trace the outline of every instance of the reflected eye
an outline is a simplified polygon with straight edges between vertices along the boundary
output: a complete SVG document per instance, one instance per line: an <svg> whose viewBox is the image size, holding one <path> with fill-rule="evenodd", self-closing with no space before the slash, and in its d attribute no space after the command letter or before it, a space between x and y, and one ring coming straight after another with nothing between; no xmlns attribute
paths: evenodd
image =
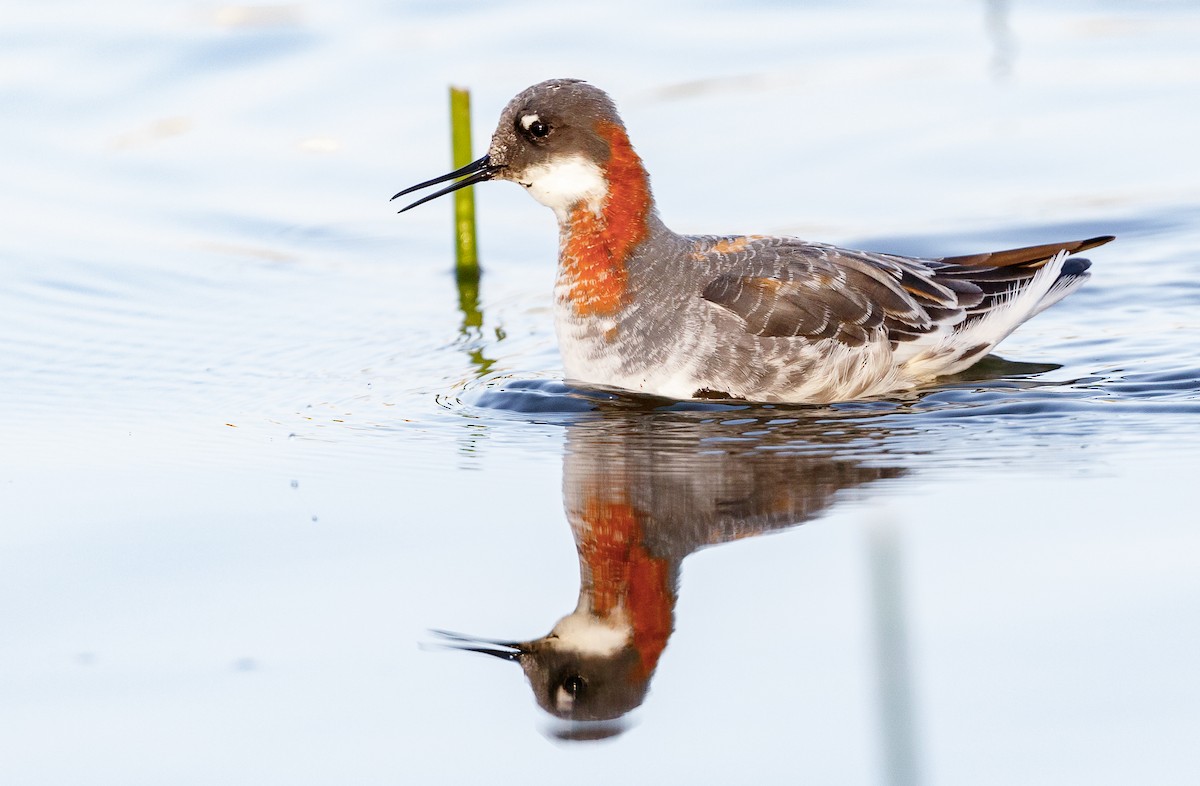
<svg viewBox="0 0 1200 786"><path fill-rule="evenodd" d="M576 698L586 690L587 684L586 679L579 675L570 675L563 680L562 687L571 697Z"/></svg>
<svg viewBox="0 0 1200 786"><path fill-rule="evenodd" d="M539 138L546 137L550 132L550 126L541 120L534 120L529 126L527 130L531 136Z"/></svg>

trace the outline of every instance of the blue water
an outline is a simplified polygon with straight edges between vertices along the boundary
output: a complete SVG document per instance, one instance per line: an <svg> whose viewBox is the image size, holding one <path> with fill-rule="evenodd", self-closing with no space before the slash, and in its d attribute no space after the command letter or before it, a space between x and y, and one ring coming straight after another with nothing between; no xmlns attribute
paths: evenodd
<svg viewBox="0 0 1200 786"><path fill-rule="evenodd" d="M229 6L118 1L10 8L0 34L0 214L0 502L0 783L36 784L533 782L1092 783L1190 784L1199 770L1200 535L1191 486L1200 461L1200 108L1200 14L1191 3L610 4L603 6L377 3ZM896 398L816 407L689 405L575 388L563 381L549 313L556 239L553 216L507 183L476 188L484 272L476 301L460 298L451 269L449 205L436 203L397 217L388 196L448 168L446 85L472 88L478 150L505 101L525 86L553 76L583 76L612 94L649 169L663 219L677 231L785 233L857 247L940 256L1112 233L1118 241L1092 252L1093 280L1009 338L996 356L956 379ZM641 704L598 742L540 710L516 665L442 649L431 628L517 642L544 636L578 601L579 500L637 511L647 551L680 570L671 634Z"/></svg>

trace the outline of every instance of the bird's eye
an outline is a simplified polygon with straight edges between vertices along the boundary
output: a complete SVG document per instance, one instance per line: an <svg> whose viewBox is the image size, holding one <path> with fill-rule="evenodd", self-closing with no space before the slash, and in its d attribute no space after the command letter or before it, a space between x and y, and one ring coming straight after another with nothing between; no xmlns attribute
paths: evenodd
<svg viewBox="0 0 1200 786"><path fill-rule="evenodd" d="M568 694L574 698L578 698L585 690L587 686L587 682L585 678L580 675L570 675L563 680L562 687Z"/></svg>
<svg viewBox="0 0 1200 786"><path fill-rule="evenodd" d="M541 120L535 120L529 125L527 130L531 136L538 138L545 138L550 132L550 126Z"/></svg>

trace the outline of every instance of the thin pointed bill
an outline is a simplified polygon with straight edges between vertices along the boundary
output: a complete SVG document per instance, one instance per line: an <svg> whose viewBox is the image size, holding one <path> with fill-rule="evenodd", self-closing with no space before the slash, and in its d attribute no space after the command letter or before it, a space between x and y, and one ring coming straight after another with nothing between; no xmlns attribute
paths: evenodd
<svg viewBox="0 0 1200 786"><path fill-rule="evenodd" d="M503 167L491 164L489 156L485 156L461 168L449 173L423 182L403 190L392 197L392 201L399 197L424 188L451 180L457 180L451 185L426 196L406 206L397 212L402 213L424 203L465 187L492 179Z"/></svg>
<svg viewBox="0 0 1200 786"><path fill-rule="evenodd" d="M429 631L445 640L443 646L447 648L484 654L510 661L518 661L524 651L521 643L482 639L442 630Z"/></svg>

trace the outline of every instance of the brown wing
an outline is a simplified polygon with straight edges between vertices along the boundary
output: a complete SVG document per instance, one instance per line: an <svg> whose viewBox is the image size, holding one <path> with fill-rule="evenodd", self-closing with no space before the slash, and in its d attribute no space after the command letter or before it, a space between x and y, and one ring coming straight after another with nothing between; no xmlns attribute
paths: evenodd
<svg viewBox="0 0 1200 786"><path fill-rule="evenodd" d="M933 330L939 320L960 312L963 301L971 302L974 294L970 285L955 281L937 282L931 270L919 260L868 254L792 241L761 250L760 258L774 254L770 275L721 274L708 283L701 296L739 316L750 334L767 337L804 337L812 340L833 339L851 346L861 346L882 325L894 341L917 336Z"/></svg>
<svg viewBox="0 0 1200 786"><path fill-rule="evenodd" d="M732 244L726 239L714 239L714 249L738 248L742 268L755 267L759 270L719 275L706 285L701 296L739 316L750 334L766 337L804 337L812 340L833 339L850 346L860 346L882 325L891 343L912 340L935 329L941 324L956 325L972 317L979 317L1061 251L1075 252L1107 243L1112 237L1100 238L967 256L928 260L839 249L790 239L762 238Z"/></svg>

